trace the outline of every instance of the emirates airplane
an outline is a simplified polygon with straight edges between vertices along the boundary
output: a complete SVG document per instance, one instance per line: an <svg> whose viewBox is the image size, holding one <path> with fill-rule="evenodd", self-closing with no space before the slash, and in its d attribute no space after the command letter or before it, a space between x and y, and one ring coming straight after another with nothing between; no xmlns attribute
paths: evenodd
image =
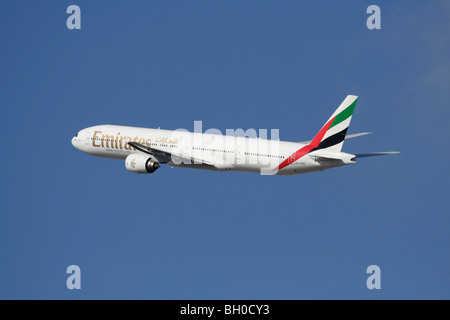
<svg viewBox="0 0 450 320"><path fill-rule="evenodd" d="M395 151L360 154L350 154L341 151L345 139L363 136L372 132L368 132L346 135L358 97L349 94L311 141L293 142L247 137L191 132L184 130L171 130L153 129L113 125L98 125L81 130L72 140L72 144L77 149L93 156L125 160L125 166L127 170L140 174L147 174L155 172L163 163L171 166L222 171L237 171L256 172L266 175L291 175L323 170L355 163L357 158L400 153Z"/></svg>

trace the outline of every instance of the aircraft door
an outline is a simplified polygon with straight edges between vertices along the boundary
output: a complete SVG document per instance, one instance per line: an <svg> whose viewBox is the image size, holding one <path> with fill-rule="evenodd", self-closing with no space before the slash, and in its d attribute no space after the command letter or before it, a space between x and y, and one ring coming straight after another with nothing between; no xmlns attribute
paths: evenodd
<svg viewBox="0 0 450 320"><path fill-rule="evenodd" d="M244 147L244 146L238 144L236 147L236 164L245 164Z"/></svg>
<svg viewBox="0 0 450 320"><path fill-rule="evenodd" d="M84 141L85 145L90 145L91 143L91 132L86 132L85 134Z"/></svg>
<svg viewBox="0 0 450 320"><path fill-rule="evenodd" d="M290 164L291 164L295 162L295 153L293 153L290 157L289 155L288 162Z"/></svg>

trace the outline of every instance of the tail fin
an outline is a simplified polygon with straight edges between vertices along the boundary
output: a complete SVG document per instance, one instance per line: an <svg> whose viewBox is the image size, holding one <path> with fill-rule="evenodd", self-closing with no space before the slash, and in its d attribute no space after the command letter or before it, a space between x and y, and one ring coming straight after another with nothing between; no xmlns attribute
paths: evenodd
<svg viewBox="0 0 450 320"><path fill-rule="evenodd" d="M353 95L348 95L345 99L332 115L310 143L315 149L330 149L334 151L341 151L345 138L358 97Z"/></svg>

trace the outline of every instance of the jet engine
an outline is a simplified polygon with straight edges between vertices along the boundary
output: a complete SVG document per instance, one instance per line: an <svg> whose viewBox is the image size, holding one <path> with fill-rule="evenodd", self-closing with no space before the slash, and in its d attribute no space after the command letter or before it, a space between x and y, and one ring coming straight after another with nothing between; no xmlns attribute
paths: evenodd
<svg viewBox="0 0 450 320"><path fill-rule="evenodd" d="M160 164L154 157L143 154L136 153L128 155L125 161L125 166L127 170L139 174L147 174L152 173L160 167Z"/></svg>

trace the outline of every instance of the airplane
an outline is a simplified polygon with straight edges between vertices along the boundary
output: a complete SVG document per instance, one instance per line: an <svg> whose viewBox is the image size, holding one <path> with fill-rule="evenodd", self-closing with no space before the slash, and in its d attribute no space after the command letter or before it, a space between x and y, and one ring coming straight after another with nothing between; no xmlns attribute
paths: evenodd
<svg viewBox="0 0 450 320"><path fill-rule="evenodd" d="M397 151L356 154L341 152L345 140L373 133L365 132L346 135L358 97L353 95L348 95L311 141L292 142L254 137L246 137L195 132L189 132L185 130L166 130L114 125L100 125L89 127L80 131L72 139L72 145L79 150L92 156L125 160L125 169L138 174L149 174L154 172L164 164L176 167L193 168L220 171L235 171L256 172L265 175L292 175L324 170L356 163L357 158L385 155L397 154Z"/></svg>

